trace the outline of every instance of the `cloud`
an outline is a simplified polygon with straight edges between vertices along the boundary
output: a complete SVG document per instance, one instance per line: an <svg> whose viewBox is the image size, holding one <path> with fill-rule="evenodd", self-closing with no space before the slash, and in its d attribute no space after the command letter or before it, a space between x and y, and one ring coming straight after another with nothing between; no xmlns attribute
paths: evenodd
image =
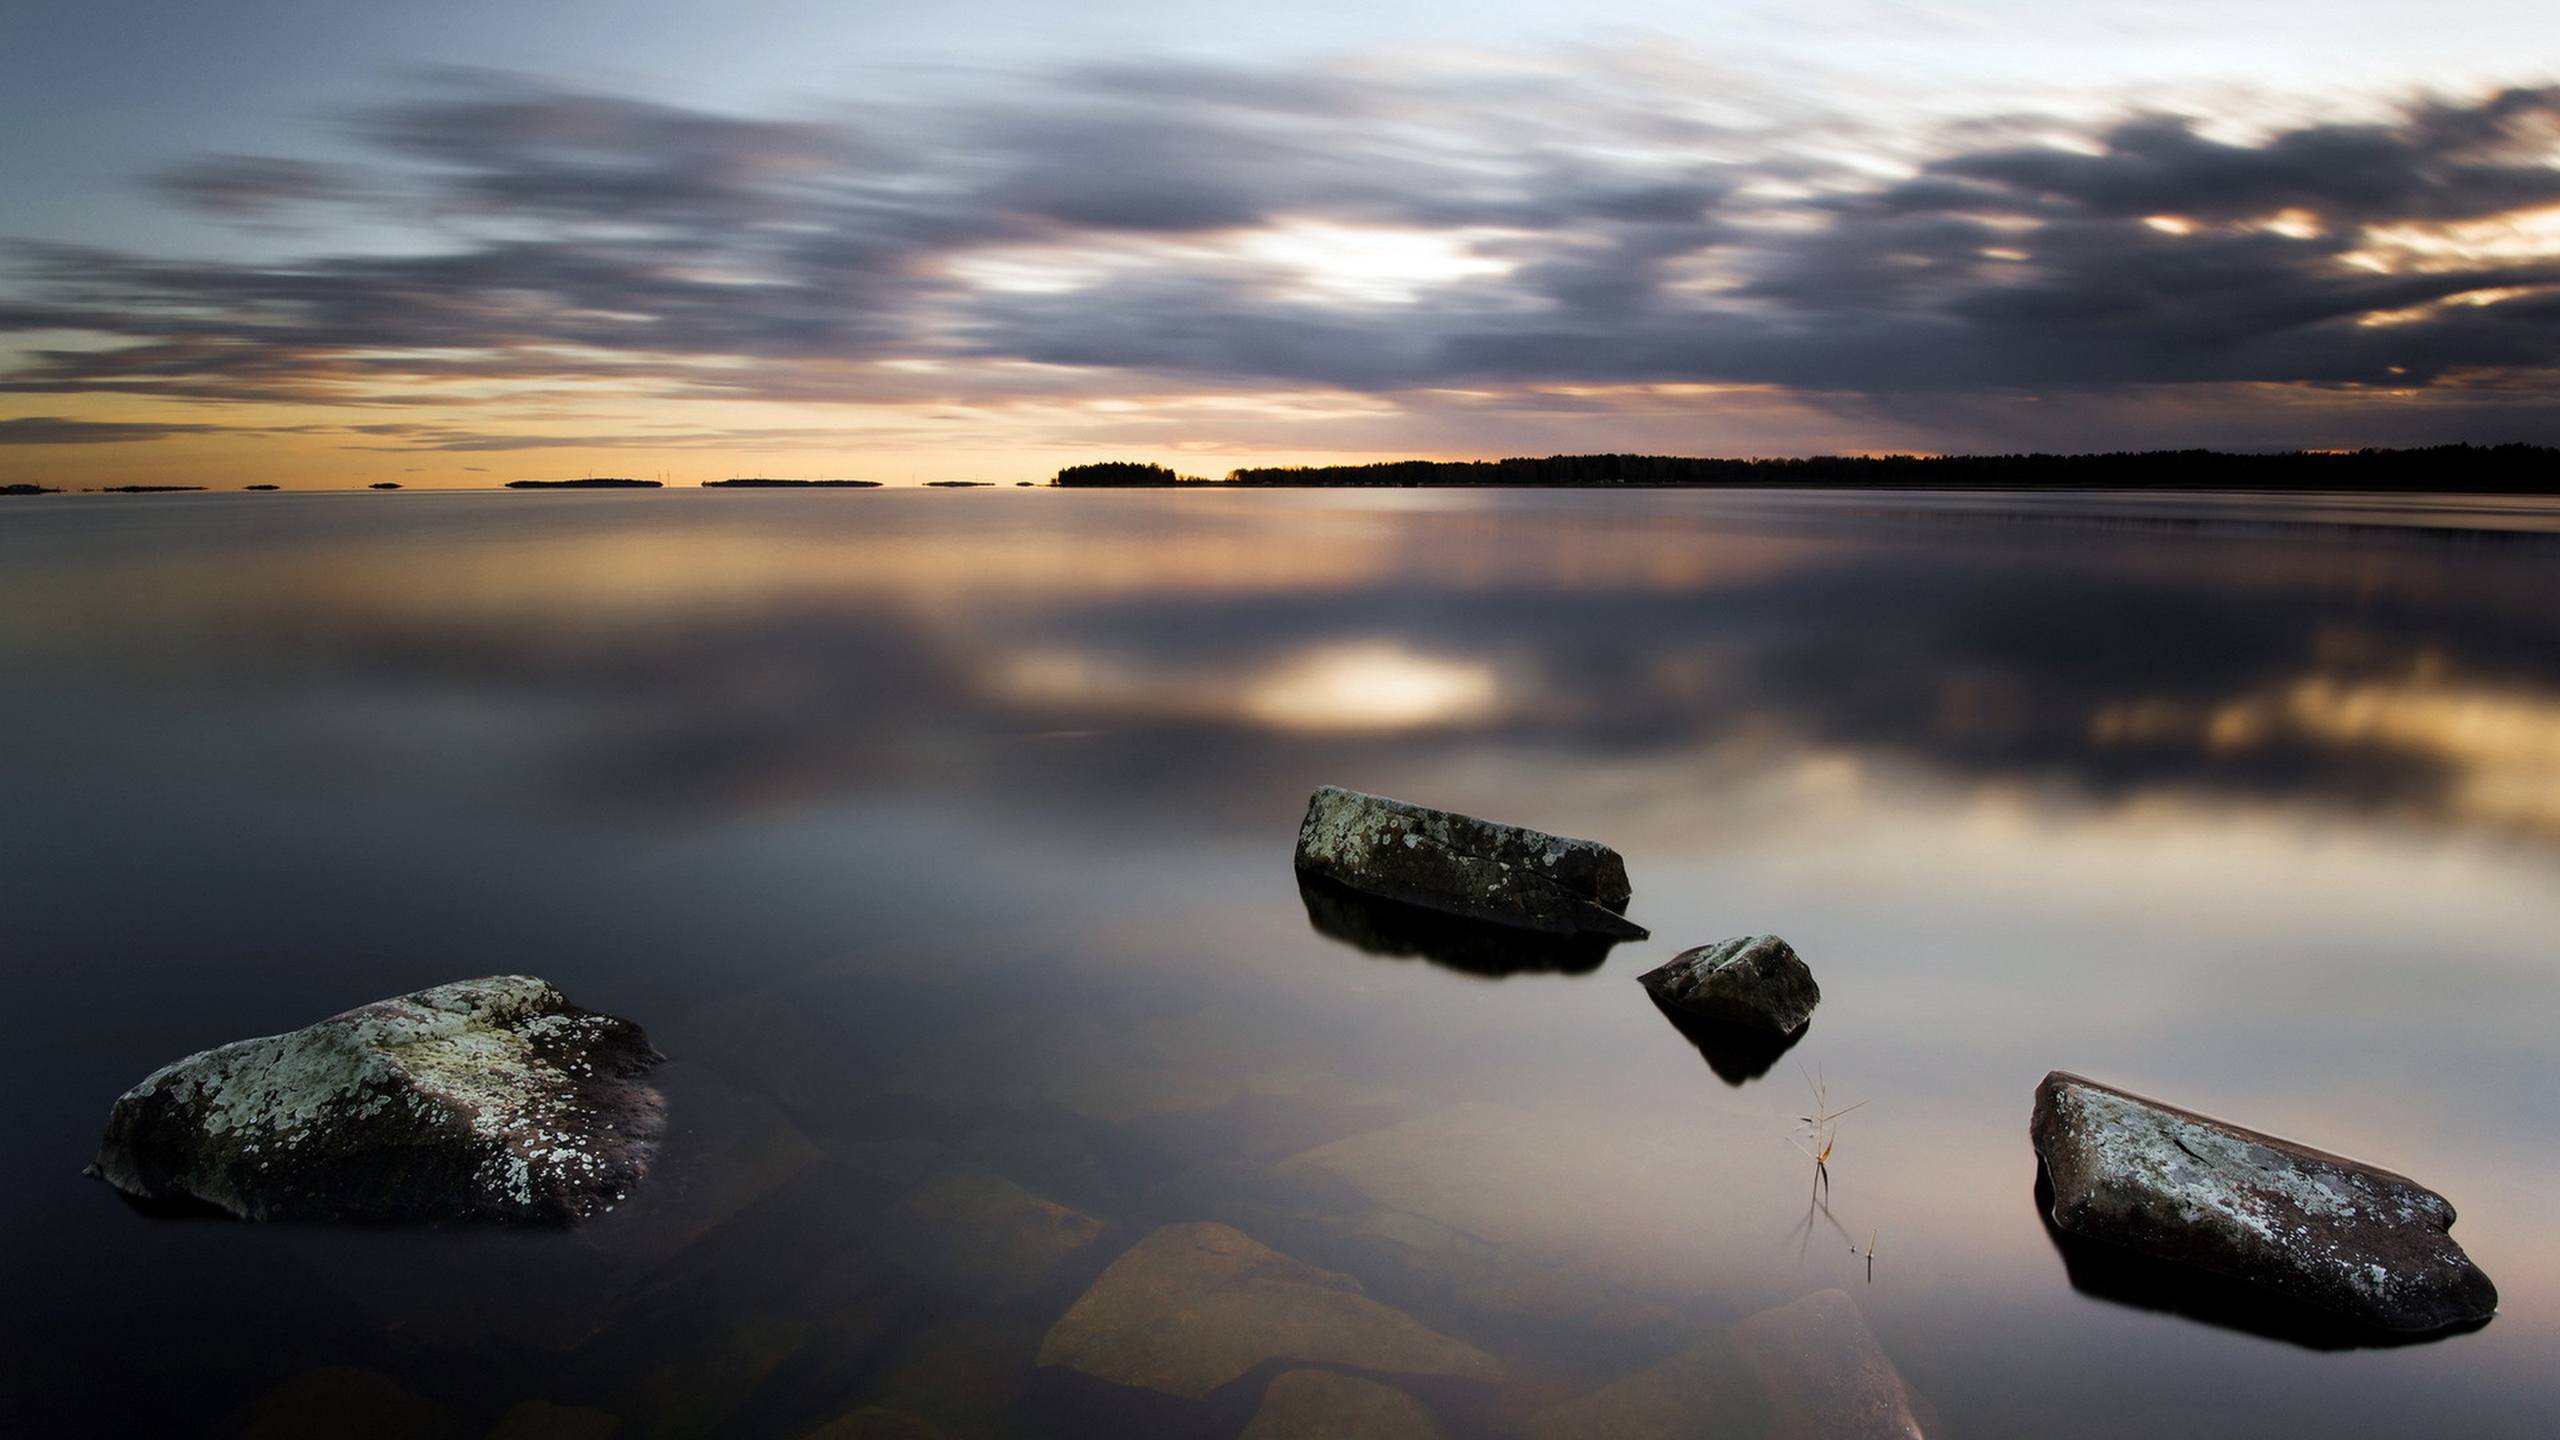
<svg viewBox="0 0 2560 1440"><path fill-rule="evenodd" d="M334 167L283 158L223 154L198 157L166 169L153 178L153 184L176 202L197 210L234 219L261 216L299 203L352 197L355 188L349 177Z"/></svg>
<svg viewBox="0 0 2560 1440"><path fill-rule="evenodd" d="M219 155L162 174L160 188L196 207L247 215L323 196L379 227L435 223L408 251L372 243L262 260L179 262L97 247L15 246L0 330L81 332L112 343L25 351L0 392L370 404L487 404L571 384L652 397L993 406L1057 395L1308 388L1375 395L1412 409L1436 392L1483 389L1531 400L1540 387L1775 386L1919 434L1941 413L1974 412L1994 435L2058 401L2104 441L2170 422L2163 391L2289 387L2328 400L2290 415L2407 411L2411 430L2486 417L2550 439L2560 372L2560 86L2413 101L2386 119L2303 123L2232 141L2192 117L2143 112L2088 126L2052 117L1992 117L1921 136L1870 129L1697 66L1591 64L1499 76L1344 67L1288 75L1174 62L997 78L963 99L882 100L838 115L751 117L554 89L524 78L443 72L418 95L355 117L351 134L377 157L362 183L300 161ZM436 448L523 448L552 442L476 423Z"/></svg>
<svg viewBox="0 0 2560 1440"><path fill-rule="evenodd" d="M0 445L112 444L154 440L176 435L197 435L224 432L228 427L206 424L150 422L98 422L51 416L35 416L0 420Z"/></svg>

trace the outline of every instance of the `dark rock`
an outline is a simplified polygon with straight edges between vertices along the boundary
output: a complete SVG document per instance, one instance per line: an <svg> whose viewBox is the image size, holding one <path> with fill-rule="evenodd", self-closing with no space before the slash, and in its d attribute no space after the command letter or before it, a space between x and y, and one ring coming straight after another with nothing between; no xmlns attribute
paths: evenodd
<svg viewBox="0 0 2560 1440"><path fill-rule="evenodd" d="M502 976L457 982L373 1003L286 1034L235 1042L165 1066L115 1101L93 1172L137 1200L192 1200L250 1219L559 1223L587 1218L621 1201L646 1172L664 1125L663 1100L639 1076L660 1059L636 1024L572 1007L549 983L530 977Z"/></svg>
<svg viewBox="0 0 2560 1440"><path fill-rule="evenodd" d="M1916 1401L1847 1293L1831 1288L1748 1318L1733 1327L1734 1342L1758 1378L1775 1418L1774 1433L1778 1440L1923 1440L1927 1432Z"/></svg>
<svg viewBox="0 0 2560 1440"><path fill-rule="evenodd" d="M2060 1229L2242 1281L2389 1332L2422 1333L2483 1323L2496 1312L2496 1289L2447 1233L2456 1215L2443 1197L2391 1172L2164 1104L2064 1072L2052 1072L2038 1088L2030 1132L2052 1194L2051 1218Z"/></svg>
<svg viewBox="0 0 2560 1440"><path fill-rule="evenodd" d="M1788 943L1775 935L1753 935L1733 938L1685 951L1666 964L1638 978L1658 1003L1706 1018L1783 1035L1792 1034L1807 1025L1822 995L1807 966Z"/></svg>
<svg viewBox="0 0 2560 1440"><path fill-rule="evenodd" d="M1601 966L1618 937L1587 932L1567 935L1494 923L1366 894L1332 880L1303 871L1298 874L1299 891L1311 926L1319 933L1370 954L1396 958L1417 957L1444 968L1492 978L1528 973L1585 974Z"/></svg>
<svg viewBox="0 0 2560 1440"><path fill-rule="evenodd" d="M1632 896L1622 857L1606 846L1326 785L1313 792L1294 853L1297 868L1363 892L1448 913L1561 935L1589 933L1628 939L1646 938L1649 933L1620 914Z"/></svg>

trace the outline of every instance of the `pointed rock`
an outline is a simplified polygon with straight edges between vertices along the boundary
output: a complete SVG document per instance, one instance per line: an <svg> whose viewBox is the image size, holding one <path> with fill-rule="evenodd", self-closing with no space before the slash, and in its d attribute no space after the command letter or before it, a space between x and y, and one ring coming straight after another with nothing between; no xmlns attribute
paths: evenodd
<svg viewBox="0 0 2560 1440"><path fill-rule="evenodd" d="M1298 869L1373 895L1506 925L1567 935L1589 933L1635 940L1649 933L1622 916L1632 893L1621 856L1607 846L1326 785L1313 792L1294 855Z"/></svg>
<svg viewBox="0 0 2560 1440"><path fill-rule="evenodd" d="M1808 967L1788 942L1774 935L1747 935L1684 951L1665 965L1639 977L1639 982L1662 1005L1712 1020L1786 1035L1807 1025L1822 995Z"/></svg>
<svg viewBox="0 0 2560 1440"><path fill-rule="evenodd" d="M1718 1431L1720 1414L1731 1411L1725 1387L1739 1367L1731 1347L1716 1339L1694 1344L1655 1365L1533 1414L1521 1429L1524 1440L1684 1440Z"/></svg>
<svg viewBox="0 0 2560 1440"><path fill-rule="evenodd" d="M1734 1327L1734 1341L1759 1379L1775 1417L1774 1434L1781 1440L1925 1440L1926 1431L1899 1373L1863 1320L1854 1301L1843 1291L1831 1288L1746 1319Z"/></svg>
<svg viewBox="0 0 2560 1440"><path fill-rule="evenodd" d="M1271 1359L1348 1367L1382 1373L1442 1376L1490 1382L1502 1377L1496 1359L1361 1294L1357 1281L1283 1256L1228 1225L1189 1222L1160 1228L1116 1260L1049 1331L1038 1354L1039 1365L1062 1366L1113 1383L1199 1400Z"/></svg>
<svg viewBox="0 0 2560 1440"><path fill-rule="evenodd" d="M2301 1302L2390 1332L2423 1333L2483 1323L2496 1312L2496 1289L2447 1232L2456 1214L2445 1198L2397 1174L2056 1071L2038 1087L2030 1134L2052 1188L2052 1220L2061 1230L2255 1284Z"/></svg>

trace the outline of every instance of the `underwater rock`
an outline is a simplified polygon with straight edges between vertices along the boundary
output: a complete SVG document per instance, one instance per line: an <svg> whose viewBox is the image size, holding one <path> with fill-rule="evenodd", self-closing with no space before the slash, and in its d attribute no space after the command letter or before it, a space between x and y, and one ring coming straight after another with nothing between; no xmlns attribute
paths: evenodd
<svg viewBox="0 0 2560 1440"><path fill-rule="evenodd" d="M945 1440L946 1432L924 1420L883 1406L867 1405L810 1432L803 1440Z"/></svg>
<svg viewBox="0 0 2560 1440"><path fill-rule="evenodd" d="M604 1440L622 1426L620 1418L608 1411L588 1407L566 1406L542 1400L528 1400L511 1407L502 1415L485 1440Z"/></svg>
<svg viewBox="0 0 2560 1440"><path fill-rule="evenodd" d="M1733 1349L1719 1340L1696 1342L1655 1365L1535 1413L1522 1425L1523 1440L1680 1440L1715 1431L1731 1408L1726 1388L1739 1368Z"/></svg>
<svg viewBox="0 0 2560 1440"><path fill-rule="evenodd" d="M2063 1230L2257 1285L2304 1304L2393 1332L2420 1333L2483 1323L2496 1312L2496 1289L2447 1232L2456 1214L2445 1198L2397 1174L2056 1071L2038 1087L2030 1133L2052 1191L2052 1221Z"/></svg>
<svg viewBox="0 0 2560 1440"><path fill-rule="evenodd" d="M1900 1375L1845 1292L1830 1288L1751 1317L1734 1326L1733 1339L1760 1382L1775 1418L1773 1434L1783 1440L1925 1440L1927 1430Z"/></svg>
<svg viewBox="0 0 2560 1440"><path fill-rule="evenodd" d="M888 1263L941 1291L985 1302L1017 1298L1038 1289L1068 1258L1094 1242L1107 1227L1103 1220L1027 1191L1002 1176L963 1169L938 1175L909 1193L883 1216L878 1241Z"/></svg>
<svg viewBox="0 0 2560 1440"><path fill-rule="evenodd" d="M1807 1025L1822 995L1807 966L1786 941L1774 935L1748 935L1686 950L1664 965L1637 978L1660 1004L1709 1019L1789 1035Z"/></svg>
<svg viewBox="0 0 2560 1440"><path fill-rule="evenodd" d="M1162 1227L1120 1256L1049 1330L1038 1353L1040 1366L1062 1366L1102 1380L1198 1400L1271 1360L1343 1366L1381 1373L1441 1376L1489 1382L1502 1378L1495 1358L1361 1294L1356 1280L1283 1256L1229 1226L1203 1222Z"/></svg>
<svg viewBox="0 0 2560 1440"><path fill-rule="evenodd" d="M620 1202L646 1172L664 1126L664 1100L638 1077L661 1059L637 1024L573 1007L550 983L527 976L499 976L452 983L369 1004L290 1033L234 1042L164 1066L114 1102L93 1173L139 1201L200 1202L248 1219L563 1223L587 1218Z"/></svg>
<svg viewBox="0 0 2560 1440"><path fill-rule="evenodd" d="M1275 1377L1266 1390L1260 1406L1238 1440L1392 1440L1440 1440L1441 1433L1426 1408L1408 1394L1376 1382L1328 1371L1292 1370Z"/></svg>
<svg viewBox="0 0 2560 1440"><path fill-rule="evenodd" d="M1297 840L1296 868L1373 895L1463 916L1557 934L1592 933L1626 939L1646 939L1649 933L1620 914L1632 896L1623 861L1616 851L1596 842L1563 837L1331 786L1314 791Z"/></svg>
<svg viewBox="0 0 2560 1440"><path fill-rule="evenodd" d="M333 1364L290 1379L205 1432L224 1440L339 1440L352 1434L389 1440L435 1440L458 1433L453 1415L394 1379L371 1369Z"/></svg>

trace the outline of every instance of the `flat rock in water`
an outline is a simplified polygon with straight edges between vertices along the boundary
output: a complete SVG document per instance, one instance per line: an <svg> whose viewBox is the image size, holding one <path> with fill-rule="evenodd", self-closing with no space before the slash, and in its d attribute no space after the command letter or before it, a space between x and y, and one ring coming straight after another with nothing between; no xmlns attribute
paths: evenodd
<svg viewBox="0 0 2560 1440"><path fill-rule="evenodd" d="M1373 1381L1327 1371L1299 1370L1282 1373L1269 1384L1258 1410L1238 1440L1440 1440L1441 1432L1424 1406L1403 1392Z"/></svg>
<svg viewBox="0 0 2560 1440"><path fill-rule="evenodd" d="M2496 1289L2447 1232L2456 1214L2445 1198L2397 1174L2056 1071L2038 1087L2030 1133L2052 1188L2052 1220L2062 1230L2255 1284L2305 1304L2393 1332L2423 1333L2484 1322L2496 1312Z"/></svg>
<svg viewBox="0 0 2560 1440"><path fill-rule="evenodd" d="M1313 792L1294 853L1297 868L1370 894L1497 923L1565 935L1589 933L1628 939L1644 939L1649 933L1622 916L1632 893L1621 856L1598 842L1563 837L1326 785Z"/></svg>
<svg viewBox="0 0 2560 1440"><path fill-rule="evenodd" d="M1230 1226L1191 1222L1160 1228L1117 1259L1050 1330L1040 1346L1039 1365L1061 1366L1113 1383L1199 1400L1269 1360L1342 1366L1381 1373L1443 1376L1493 1383L1503 1374L1495 1358L1362 1295L1356 1281L1279 1254Z"/></svg>
<svg viewBox="0 0 2560 1440"><path fill-rule="evenodd" d="M1748 935L1688 950L1638 980L1660 1004L1708 1019L1785 1035L1804 1028L1822 996L1808 967L1788 942L1774 935Z"/></svg>
<svg viewBox="0 0 2560 1440"><path fill-rule="evenodd" d="M525 976L497 976L448 984L363 1006L288 1034L234 1042L163 1067L115 1101L93 1172L136 1199L207 1204L247 1219L560 1223L585 1219L620 1202L646 1172L665 1123L662 1097L638 1077L661 1059L634 1023L572 1007L548 982Z"/></svg>
<svg viewBox="0 0 2560 1440"><path fill-rule="evenodd" d="M1734 1343L1759 1379L1775 1418L1774 1433L1783 1440L1923 1440L1927 1432L1901 1377L1865 1323L1854 1301L1843 1291L1831 1288L1748 1318L1734 1326Z"/></svg>

